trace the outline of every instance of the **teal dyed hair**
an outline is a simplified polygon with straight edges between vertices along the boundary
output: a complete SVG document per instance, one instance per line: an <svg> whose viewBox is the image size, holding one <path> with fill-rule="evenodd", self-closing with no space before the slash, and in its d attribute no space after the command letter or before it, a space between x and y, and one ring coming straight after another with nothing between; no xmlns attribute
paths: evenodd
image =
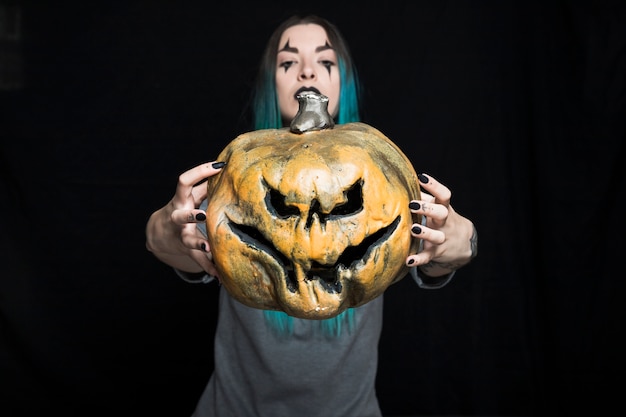
<svg viewBox="0 0 626 417"><path fill-rule="evenodd" d="M310 320L317 325L315 330L318 334L327 338L335 338L340 337L346 331L349 333L353 331L355 324L355 310L351 308L332 318L320 320ZM278 337L287 337L293 335L294 325L294 318L281 311L264 310L264 316L267 324Z"/></svg>
<svg viewBox="0 0 626 417"><path fill-rule="evenodd" d="M274 128L274 129L282 127L282 123L275 83L274 73L265 73L263 76L263 82L258 86L253 99L254 129L257 130Z"/></svg>
<svg viewBox="0 0 626 417"><path fill-rule="evenodd" d="M340 90L338 112L335 123L342 124L360 121L360 86L356 70L346 41L335 25L320 17L314 15L300 16L296 15L287 19L276 28L270 37L262 56L251 100L252 108L253 126L254 130L267 129L278 129L284 126L280 111L276 89L275 77L276 71L276 59L278 52L280 38L283 32L290 27L300 24L316 24L324 28L337 57L340 80ZM355 314L354 309L348 309L337 316L329 319L315 320L319 334L328 337L338 337L345 332L354 330ZM264 314L266 323L279 337L293 335L294 318L283 312L265 310Z"/></svg>
<svg viewBox="0 0 626 417"><path fill-rule="evenodd" d="M272 34L262 56L254 88L252 94L252 109L253 126L255 130L271 128L280 128L284 126L280 111L275 83L276 59L281 35L288 28L300 24L316 24L323 27L337 56L340 79L340 91L338 113L335 121L340 124L360 121L360 85L356 70L346 41L335 25L320 17L314 15L300 16L296 15L291 17L278 26Z"/></svg>
<svg viewBox="0 0 626 417"><path fill-rule="evenodd" d="M340 86L339 109L337 117L337 123L342 124L356 122L360 121L359 108L359 86L357 78L356 69L352 68L350 71L346 69L346 65L342 59L339 59L338 66L339 66L340 78L342 81Z"/></svg>

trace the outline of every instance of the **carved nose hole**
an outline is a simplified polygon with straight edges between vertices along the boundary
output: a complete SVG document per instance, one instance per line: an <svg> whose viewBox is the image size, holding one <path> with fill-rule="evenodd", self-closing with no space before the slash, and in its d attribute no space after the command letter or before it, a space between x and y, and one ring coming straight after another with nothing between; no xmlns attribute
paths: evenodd
<svg viewBox="0 0 626 417"><path fill-rule="evenodd" d="M334 207L329 214L321 211L319 201L315 199L312 202L309 211L309 215L306 222L306 228L310 227L312 223L314 214L317 214L320 222L323 226L329 219L345 216L354 215L363 209L363 202L362 187L363 181L361 180L355 182L351 188L344 192L345 202Z"/></svg>
<svg viewBox="0 0 626 417"><path fill-rule="evenodd" d="M306 229L309 229L312 223L313 219L313 215L317 213L321 224L324 224L328 215L320 212L320 205L318 200L314 199L311 204L309 211L309 213L305 226Z"/></svg>

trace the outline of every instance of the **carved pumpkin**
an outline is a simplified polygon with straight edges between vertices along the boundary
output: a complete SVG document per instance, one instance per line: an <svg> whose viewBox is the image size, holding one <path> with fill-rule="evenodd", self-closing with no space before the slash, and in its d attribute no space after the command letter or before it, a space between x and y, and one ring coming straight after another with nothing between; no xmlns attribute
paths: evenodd
<svg viewBox="0 0 626 417"><path fill-rule="evenodd" d="M362 123L351 123L300 134L291 132L288 128L253 131L237 137L219 155L218 160L228 162L222 172L208 179L207 233L214 261L220 274L223 287L237 300L251 307L283 311L292 316L310 319L323 319L335 316L350 307L359 306L381 295L388 286L406 276L405 257L417 251L419 241L410 235L411 224L419 220L408 208L410 200L419 197L419 185L416 174L409 160L396 145L375 128Z"/></svg>

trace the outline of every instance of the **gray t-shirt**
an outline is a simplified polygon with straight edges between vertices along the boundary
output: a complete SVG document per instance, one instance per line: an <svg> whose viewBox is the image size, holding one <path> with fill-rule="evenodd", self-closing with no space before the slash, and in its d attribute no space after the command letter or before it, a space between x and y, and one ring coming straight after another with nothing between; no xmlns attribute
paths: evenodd
<svg viewBox="0 0 626 417"><path fill-rule="evenodd" d="M199 401L192 417L266 417L334 416L351 417L381 417L375 390L379 340L382 328L383 295L360 307L352 309L354 326L349 330L345 325L338 336L329 336L321 328L321 321L293 318L293 332L289 335L279 334L267 323L264 311L248 307L232 298L225 289L220 289L218 325L215 336L215 369ZM434 283L430 283L420 277L416 268L410 268L410 274L421 288L434 289L443 287L452 279L454 272ZM191 281L185 272L176 271L179 276L189 282L211 283L215 279L207 275ZM206 226L201 223L197 225L206 237ZM206 210L206 199L200 208Z"/></svg>
<svg viewBox="0 0 626 417"><path fill-rule="evenodd" d="M375 390L375 380L378 356L378 344L382 326L383 296L379 297L360 307L353 309L354 327L350 330L345 326L337 337L322 332L319 320L293 319L293 331L291 335L282 335L274 331L267 321L262 310L247 307L231 297L225 290L221 288L218 325L215 337L215 369L192 417L225 416L263 416L282 417L306 416L381 417Z"/></svg>

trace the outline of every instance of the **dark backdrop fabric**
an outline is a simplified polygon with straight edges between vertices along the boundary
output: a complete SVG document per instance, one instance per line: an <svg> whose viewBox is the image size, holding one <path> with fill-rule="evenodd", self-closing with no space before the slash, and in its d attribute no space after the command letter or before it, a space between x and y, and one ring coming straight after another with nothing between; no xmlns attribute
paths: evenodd
<svg viewBox="0 0 626 417"><path fill-rule="evenodd" d="M404 150L419 172L429 173L452 189L454 209L474 221L479 232L479 256L444 289L427 292L407 278L387 289L377 388L385 415L565 415L577 411L597 412L619 404L624 372L624 234L626 99L626 9L621 2L494 1L326 2L303 5L290 2L130 2L21 2L23 88L0 91L1 118L0 413L3 417L40 415L55 411L67 416L142 415L189 416L211 372L217 286L188 285L146 251L144 229L149 214L171 199L180 172L215 157L228 142L248 128L247 98L263 45L274 27L294 10L314 11L337 23L349 41L364 85L364 121L380 129Z"/></svg>

